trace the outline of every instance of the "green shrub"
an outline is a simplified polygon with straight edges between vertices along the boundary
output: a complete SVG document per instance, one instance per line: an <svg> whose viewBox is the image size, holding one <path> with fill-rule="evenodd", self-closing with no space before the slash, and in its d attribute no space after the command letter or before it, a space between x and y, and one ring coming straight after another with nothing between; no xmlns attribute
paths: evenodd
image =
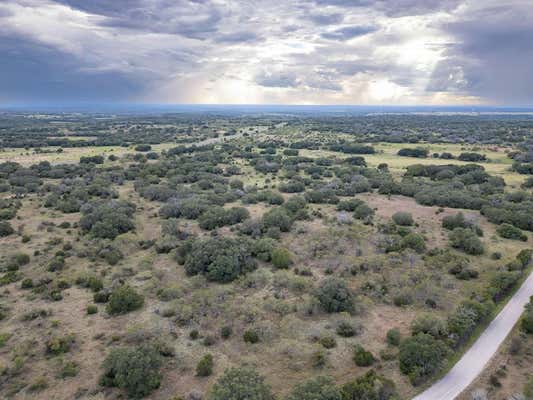
<svg viewBox="0 0 533 400"><path fill-rule="evenodd" d="M96 314L98 311L98 307L95 305L91 305L93 304L89 305L88 304L86 311L88 315Z"/></svg>
<svg viewBox="0 0 533 400"><path fill-rule="evenodd" d="M32 279L30 278L26 278L22 280L21 285L21 289L30 289L34 287L34 284Z"/></svg>
<svg viewBox="0 0 533 400"><path fill-rule="evenodd" d="M258 333L254 330L246 330L243 335L243 340L247 343L249 343L254 344L259 342L260 340Z"/></svg>
<svg viewBox="0 0 533 400"><path fill-rule="evenodd" d="M75 341L74 335L66 335L68 336L58 337L58 336L48 339L45 345L46 347L46 354L57 355L69 352L71 348Z"/></svg>
<svg viewBox="0 0 533 400"><path fill-rule="evenodd" d="M352 290L348 288L344 280L334 277L330 277L325 279L316 291L315 296L323 309L328 313L341 312L355 312L355 295Z"/></svg>
<svg viewBox="0 0 533 400"><path fill-rule="evenodd" d="M524 331L529 334L533 334L533 296L530 300L529 304L526 305L524 314L523 315L521 322L521 326Z"/></svg>
<svg viewBox="0 0 533 400"><path fill-rule="evenodd" d="M503 238L510 239L514 240L527 241L528 239L527 235L522 232L519 228L514 227L514 226L507 223L503 223L497 227L496 230L499 236Z"/></svg>
<svg viewBox="0 0 533 400"><path fill-rule="evenodd" d="M422 235L415 233L409 233L400 240L400 246L403 248L409 248L419 253L424 252L426 248L425 241L424 237Z"/></svg>
<svg viewBox="0 0 533 400"><path fill-rule="evenodd" d="M241 275L256 269L256 263L253 259L251 249L248 241L239 240L228 238L211 238L213 239L199 240L195 241L185 258L184 266L188 275L204 274L208 280L224 283L231 282Z"/></svg>
<svg viewBox="0 0 533 400"><path fill-rule="evenodd" d="M466 228L455 228L449 235L450 245L455 248L462 250L468 254L475 255L483 254L484 248L481 242L475 233L470 229Z"/></svg>
<svg viewBox="0 0 533 400"><path fill-rule="evenodd" d="M154 346L148 345L143 345L136 348L116 348L111 351L104 361L102 366L104 371L100 381L103 386L117 387L126 390L129 396L135 398L140 398L149 394L160 386L161 378L160 370L162 363L161 357L158 351Z"/></svg>
<svg viewBox="0 0 533 400"><path fill-rule="evenodd" d="M320 376L294 386L295 387L287 397L286 400L342 400L341 394L332 378Z"/></svg>
<svg viewBox="0 0 533 400"><path fill-rule="evenodd" d="M408 375L413 384L419 384L439 370L448 352L447 346L441 341L428 334L420 333L421 334L404 339L400 345L399 359L400 365L400 369L402 373Z"/></svg>
<svg viewBox="0 0 533 400"><path fill-rule="evenodd" d="M233 330L231 326L223 326L220 330L220 335L223 339L227 339L232 335L233 331Z"/></svg>
<svg viewBox="0 0 533 400"><path fill-rule="evenodd" d="M206 354L201 358L196 367L196 375L202 377L210 376L212 374L213 370L214 363L213 360L213 356L210 354Z"/></svg>
<svg viewBox="0 0 533 400"><path fill-rule="evenodd" d="M234 368L226 370L213 386L207 398L209 400L274 400L274 397L269 386L264 382L264 378L259 375L254 369L242 367L244 368Z"/></svg>
<svg viewBox="0 0 533 400"><path fill-rule="evenodd" d="M133 288L127 285L123 285L118 288L114 290L111 294L109 298L109 302L106 309L109 314L123 314L128 312L133 311L142 307L144 303L144 297L136 292Z"/></svg>
<svg viewBox="0 0 533 400"><path fill-rule="evenodd" d="M341 389L342 400L394 400L399 398L397 395L394 382L383 377L377 374L374 370L370 370L365 374L348 383L344 384Z"/></svg>
<svg viewBox="0 0 533 400"><path fill-rule="evenodd" d="M5 221L1 221L0 224L0 237L5 237L10 235L14 233L15 232L10 223Z"/></svg>
<svg viewBox="0 0 533 400"><path fill-rule="evenodd" d="M339 336L346 337L352 337L356 335L358 333L356 328L350 323L347 321L340 321L337 326L336 331L336 332Z"/></svg>
<svg viewBox="0 0 533 400"><path fill-rule="evenodd" d="M266 229L273 228L278 228L282 232L287 232L291 229L293 221L284 207L277 207L268 211L263 215L262 220L263 224Z"/></svg>
<svg viewBox="0 0 533 400"><path fill-rule="evenodd" d="M399 345L401 341L401 334L399 330L395 328L394 328L387 330L386 339L387 343L392 346L399 346Z"/></svg>
<svg viewBox="0 0 533 400"><path fill-rule="evenodd" d="M393 213L392 219L396 225L403 226L411 226L415 223L411 214L407 212L401 212L401 211L394 214Z"/></svg>
<svg viewBox="0 0 533 400"><path fill-rule="evenodd" d="M361 345L357 345L354 347L353 358L353 359L356 365L362 367L366 367L372 365L375 361L375 359L373 355L370 351L365 350Z"/></svg>
<svg viewBox="0 0 533 400"><path fill-rule="evenodd" d="M336 347L337 345L335 338L331 336L325 336L321 338L320 338L319 342L324 348L329 349Z"/></svg>
<svg viewBox="0 0 533 400"><path fill-rule="evenodd" d="M289 267L292 263L291 254L286 248L277 248L272 251L271 259L272 257L272 263L276 268L281 269L285 269Z"/></svg>

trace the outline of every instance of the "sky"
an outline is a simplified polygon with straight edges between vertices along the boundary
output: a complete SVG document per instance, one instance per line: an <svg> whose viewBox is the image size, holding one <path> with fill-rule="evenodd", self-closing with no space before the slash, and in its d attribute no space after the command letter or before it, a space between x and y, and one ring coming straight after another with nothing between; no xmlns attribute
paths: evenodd
<svg viewBox="0 0 533 400"><path fill-rule="evenodd" d="M282 104L397 105L533 105L533 0L172 0L0 0L0 104L128 103L159 104Z"/></svg>

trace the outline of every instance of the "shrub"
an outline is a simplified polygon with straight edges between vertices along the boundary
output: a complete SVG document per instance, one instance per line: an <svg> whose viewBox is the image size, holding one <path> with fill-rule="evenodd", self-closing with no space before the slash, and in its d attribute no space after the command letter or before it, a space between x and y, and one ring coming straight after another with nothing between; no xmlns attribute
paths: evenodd
<svg viewBox="0 0 533 400"><path fill-rule="evenodd" d="M374 214L374 210L369 207L369 206L365 204L360 204L354 211L353 216L355 219L366 220L371 218Z"/></svg>
<svg viewBox="0 0 533 400"><path fill-rule="evenodd" d="M269 386L264 382L264 378L259 375L254 369L242 367L244 368L234 368L226 370L213 386L208 396L208 400L273 400L274 397Z"/></svg>
<svg viewBox="0 0 533 400"><path fill-rule="evenodd" d="M324 348L329 349L336 347L337 344L335 338L331 336L325 336L321 338L320 338L319 342Z"/></svg>
<svg viewBox="0 0 533 400"><path fill-rule="evenodd" d="M358 333L356 328L350 323L347 321L340 321L337 326L336 331L336 332L339 336L346 337L352 337L356 335Z"/></svg>
<svg viewBox="0 0 533 400"><path fill-rule="evenodd" d="M0 237L5 237L10 235L14 233L15 232L10 223L5 221L1 221L0 224Z"/></svg>
<svg viewBox="0 0 533 400"><path fill-rule="evenodd" d="M277 207L268 211L263 215L262 220L263 225L266 229L273 228L279 228L280 231L285 232L290 231L293 222L291 218L284 207Z"/></svg>
<svg viewBox="0 0 533 400"><path fill-rule="evenodd" d="M389 400L398 399L394 383L393 382L377 374L374 370L371 370L354 380L343 385L341 389L342 399L345 400Z"/></svg>
<svg viewBox="0 0 533 400"><path fill-rule="evenodd" d="M413 384L418 384L439 370L448 352L447 346L441 341L436 339L432 336L424 333L419 334L401 341L399 355L400 369L402 373L408 375Z"/></svg>
<svg viewBox="0 0 533 400"><path fill-rule="evenodd" d="M392 346L399 346L399 345L401 341L401 334L399 330L395 328L394 328L387 330L386 339L387 343Z"/></svg>
<svg viewBox="0 0 533 400"><path fill-rule="evenodd" d="M98 311L98 307L96 305L90 304L92 305L88 305L86 311L88 315L96 314Z"/></svg>
<svg viewBox="0 0 533 400"><path fill-rule="evenodd" d="M190 250L186 256L184 266L188 275L204 274L208 280L224 283L231 282L241 275L256 269L256 263L253 259L249 242L230 238L212 238L204 240L198 240L193 243Z"/></svg>
<svg viewBox="0 0 533 400"><path fill-rule="evenodd" d="M514 227L514 226L507 223L503 223L497 227L496 230L499 236L503 238L510 239L514 240L527 241L528 239L527 235L522 232L519 228Z"/></svg>
<svg viewBox="0 0 533 400"><path fill-rule="evenodd" d="M53 355L58 355L69 352L71 348L75 341L74 335L70 335L62 337L53 337L46 341L46 353Z"/></svg>
<svg viewBox="0 0 533 400"><path fill-rule="evenodd" d="M206 354L201 358L196 367L196 375L202 377L210 376L212 374L213 370L214 363L213 360L213 356L210 354Z"/></svg>
<svg viewBox="0 0 533 400"><path fill-rule="evenodd" d="M409 248L419 253L424 252L426 248L425 241L424 237L417 233L409 233L400 240L400 244L401 248Z"/></svg>
<svg viewBox="0 0 533 400"><path fill-rule="evenodd" d="M395 212L397 213L393 214L392 219L393 220L395 224L402 226L411 226L415 223L411 214L406 212Z"/></svg>
<svg viewBox="0 0 533 400"><path fill-rule="evenodd" d="M446 324L443 320L439 318L429 314L417 316L412 322L411 325L411 331L413 336L422 333L428 334L438 339L442 339L446 337L447 333L447 328Z"/></svg>
<svg viewBox="0 0 533 400"><path fill-rule="evenodd" d="M22 280L21 285L21 289L30 289L34 287L34 284L32 279L30 278L26 278Z"/></svg>
<svg viewBox="0 0 533 400"><path fill-rule="evenodd" d="M223 326L220 330L220 335L223 339L227 339L232 335L233 331L233 330L231 326Z"/></svg>
<svg viewBox="0 0 533 400"><path fill-rule="evenodd" d="M533 297L531 297L530 302L526 305L524 314L523 315L521 322L521 326L524 331L529 334L533 334Z"/></svg>
<svg viewBox="0 0 533 400"><path fill-rule="evenodd" d="M353 359L356 365L362 367L366 367L372 365L375 361L375 359L373 355L370 351L365 350L361 345L356 345L354 348Z"/></svg>
<svg viewBox="0 0 533 400"><path fill-rule="evenodd" d="M87 232L96 237L101 238L113 239L117 236L132 230L135 228L132 218L136 207L132 204L127 202L115 200L108 201L110 202L90 204L83 207L82 211L83 215L80 220L79 224L83 232Z"/></svg>
<svg viewBox="0 0 533 400"><path fill-rule="evenodd" d="M272 251L271 258L272 263L276 268L281 269L285 269L289 267L292 263L291 257L291 253L285 248L277 248Z"/></svg>
<svg viewBox="0 0 533 400"><path fill-rule="evenodd" d="M104 371L100 381L102 385L125 389L130 397L139 398L143 397L149 394L160 386L161 377L160 370L162 363L161 356L155 347L150 345L143 345L136 348L117 348L113 349L103 362L103 367Z"/></svg>
<svg viewBox="0 0 533 400"><path fill-rule="evenodd" d="M259 342L260 340L258 333L254 330L246 330L243 335L243 340L247 343L249 343L254 344Z"/></svg>
<svg viewBox="0 0 533 400"><path fill-rule="evenodd" d="M319 376L297 385L287 397L287 400L342 400L341 394L334 382L330 377Z"/></svg>
<svg viewBox="0 0 533 400"><path fill-rule="evenodd" d="M144 297L136 292L133 288L127 285L123 285L118 288L114 290L111 294L109 298L109 302L106 309L109 314L122 314L130 312L138 309L142 307L144 303Z"/></svg>
<svg viewBox="0 0 533 400"><path fill-rule="evenodd" d="M481 242L474 232L470 229L460 228L455 228L449 235L450 245L455 248L462 250L468 254L475 255L483 254L484 250L483 244Z"/></svg>
<svg viewBox="0 0 533 400"><path fill-rule="evenodd" d="M355 294L347 286L344 280L334 277L330 277L325 279L315 293L315 295L319 303L324 310L329 313L340 312L354 312L355 306Z"/></svg>

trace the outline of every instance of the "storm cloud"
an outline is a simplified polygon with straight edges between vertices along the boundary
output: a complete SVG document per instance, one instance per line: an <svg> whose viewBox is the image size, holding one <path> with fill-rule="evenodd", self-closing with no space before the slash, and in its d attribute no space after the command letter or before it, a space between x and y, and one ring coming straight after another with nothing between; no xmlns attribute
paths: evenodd
<svg viewBox="0 0 533 400"><path fill-rule="evenodd" d="M5 0L0 3L0 103L97 102L222 103L431 104L454 103L533 104L533 68L532 23L533 9L527 0L484 1L464 0L288 0L284 2L252 2L244 0Z"/></svg>

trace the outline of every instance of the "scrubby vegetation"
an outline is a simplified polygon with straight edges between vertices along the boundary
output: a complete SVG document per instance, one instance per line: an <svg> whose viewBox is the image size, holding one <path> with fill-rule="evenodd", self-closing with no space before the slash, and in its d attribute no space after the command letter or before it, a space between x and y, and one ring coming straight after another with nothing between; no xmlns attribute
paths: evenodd
<svg viewBox="0 0 533 400"><path fill-rule="evenodd" d="M531 180L533 119L528 117L405 115L238 115L234 114L116 115L103 118L86 115L48 115L47 119L23 114L0 116L0 272L0 397L77 398L91 396L167 399L347 400L411 398L459 355L530 272L532 253L528 238L533 229L533 184ZM526 338L533 331L532 308L529 304L517 329Z"/></svg>

